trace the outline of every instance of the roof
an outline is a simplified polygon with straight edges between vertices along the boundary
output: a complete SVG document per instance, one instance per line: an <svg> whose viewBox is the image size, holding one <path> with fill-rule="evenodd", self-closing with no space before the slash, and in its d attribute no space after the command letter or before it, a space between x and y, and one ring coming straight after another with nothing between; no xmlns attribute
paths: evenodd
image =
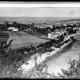
<svg viewBox="0 0 80 80"><path fill-rule="evenodd" d="M56 33L57 32L62 32L58 29L57 28L54 32Z"/></svg>
<svg viewBox="0 0 80 80"><path fill-rule="evenodd" d="M10 27L7 29L19 29L15 27L14 27Z"/></svg>
<svg viewBox="0 0 80 80"><path fill-rule="evenodd" d="M60 33L55 33L53 32L50 34L54 35L58 35Z"/></svg>
<svg viewBox="0 0 80 80"><path fill-rule="evenodd" d="M63 26L67 26L67 24L63 24Z"/></svg>

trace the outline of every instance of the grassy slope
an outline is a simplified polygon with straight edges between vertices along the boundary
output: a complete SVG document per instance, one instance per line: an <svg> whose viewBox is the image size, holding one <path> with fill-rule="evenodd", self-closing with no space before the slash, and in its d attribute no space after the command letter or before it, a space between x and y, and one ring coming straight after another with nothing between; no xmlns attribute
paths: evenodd
<svg viewBox="0 0 80 80"><path fill-rule="evenodd" d="M7 32L9 35L9 40L12 39L13 39L12 46L14 48L22 47L28 45L38 45L38 44L43 42L43 43L49 40L41 39L32 35L30 35L26 33L21 31L17 32L11 32L7 31Z"/></svg>

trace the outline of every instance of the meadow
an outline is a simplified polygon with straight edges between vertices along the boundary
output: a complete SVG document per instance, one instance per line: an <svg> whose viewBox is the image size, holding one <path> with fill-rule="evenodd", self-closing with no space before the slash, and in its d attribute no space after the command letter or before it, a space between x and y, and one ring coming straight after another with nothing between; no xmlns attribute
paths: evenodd
<svg viewBox="0 0 80 80"><path fill-rule="evenodd" d="M11 47L13 48L17 48L29 45L37 45L41 43L47 42L49 40L39 38L33 35L31 35L22 31L15 32L11 31L4 31L7 32L9 35L8 43L12 38L13 40L12 44L11 42Z"/></svg>

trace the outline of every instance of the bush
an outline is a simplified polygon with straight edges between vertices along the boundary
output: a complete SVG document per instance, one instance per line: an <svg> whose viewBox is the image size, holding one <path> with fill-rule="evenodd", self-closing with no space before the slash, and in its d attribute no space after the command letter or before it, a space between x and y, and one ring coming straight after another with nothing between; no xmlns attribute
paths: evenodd
<svg viewBox="0 0 80 80"><path fill-rule="evenodd" d="M70 67L68 70L61 69L61 70L63 74L60 74L59 72L59 78L61 78L72 79L70 78L80 79L80 58L79 56L79 60L75 60L69 61Z"/></svg>

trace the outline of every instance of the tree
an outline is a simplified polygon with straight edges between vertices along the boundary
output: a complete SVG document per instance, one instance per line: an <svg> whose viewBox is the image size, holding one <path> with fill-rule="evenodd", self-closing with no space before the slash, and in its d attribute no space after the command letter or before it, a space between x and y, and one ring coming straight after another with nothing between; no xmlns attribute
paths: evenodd
<svg viewBox="0 0 80 80"><path fill-rule="evenodd" d="M14 39L10 40L10 41L7 45L7 41L3 41L1 45L0 46L0 52L4 52L5 54L5 50L6 50L10 47L13 40Z"/></svg>
<svg viewBox="0 0 80 80"><path fill-rule="evenodd" d="M60 74L59 72L59 78L65 78L70 79L75 78L76 79L80 79L80 52L79 55L79 59L78 60L74 60L70 61L72 60L69 61L70 67L69 69L68 67L68 70L61 69L61 70L63 74Z"/></svg>
<svg viewBox="0 0 80 80"><path fill-rule="evenodd" d="M8 21L5 21L5 29L9 28L9 26L10 26Z"/></svg>
<svg viewBox="0 0 80 80"><path fill-rule="evenodd" d="M35 64L35 68L37 68L37 55L35 55L34 58Z"/></svg>
<svg viewBox="0 0 80 80"><path fill-rule="evenodd" d="M32 27L34 27L35 23L32 23Z"/></svg>
<svg viewBox="0 0 80 80"><path fill-rule="evenodd" d="M18 26L17 22L13 22L13 26L16 27L18 27L17 24Z"/></svg>

